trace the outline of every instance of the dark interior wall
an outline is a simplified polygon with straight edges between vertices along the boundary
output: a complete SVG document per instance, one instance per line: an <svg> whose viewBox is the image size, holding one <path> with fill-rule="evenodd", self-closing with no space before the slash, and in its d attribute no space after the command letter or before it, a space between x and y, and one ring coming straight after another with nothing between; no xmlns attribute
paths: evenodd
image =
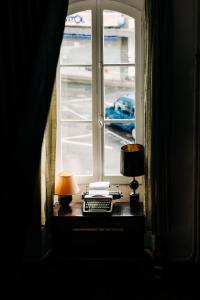
<svg viewBox="0 0 200 300"><path fill-rule="evenodd" d="M198 34L197 30L198 18L198 0L173 0L173 32L172 55L172 69L171 80L172 84L171 88L171 96L168 100L169 110L170 118L169 129L170 135L169 139L168 172L168 193L169 197L168 201L169 251L169 255L172 260L190 260L194 258L196 254L196 250L198 222L197 203L199 203L198 175L199 169L199 163L198 159L199 155L199 97L197 89L199 79L197 75L197 50Z"/></svg>

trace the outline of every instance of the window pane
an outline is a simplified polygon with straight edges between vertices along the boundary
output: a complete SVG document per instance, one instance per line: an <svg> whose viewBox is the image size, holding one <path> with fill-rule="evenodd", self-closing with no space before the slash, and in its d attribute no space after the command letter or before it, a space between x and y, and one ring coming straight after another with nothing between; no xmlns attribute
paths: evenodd
<svg viewBox="0 0 200 300"><path fill-rule="evenodd" d="M135 63L135 19L119 12L114 11L104 10L103 14L104 36L104 63Z"/></svg>
<svg viewBox="0 0 200 300"><path fill-rule="evenodd" d="M122 129L122 127L118 126L114 126L111 124L105 126L105 138L104 163L105 161L104 169L105 175L110 176L117 175L121 175L120 172L120 156L121 146L128 143L134 143L134 140L131 132L129 133ZM126 125L124 124L117 124L120 125Z"/></svg>
<svg viewBox="0 0 200 300"><path fill-rule="evenodd" d="M66 123L61 125L61 157L63 170L68 170L72 171L75 175L92 175L93 171L93 162L92 157L93 153L92 142L92 128L91 123Z"/></svg>
<svg viewBox="0 0 200 300"><path fill-rule="evenodd" d="M92 73L90 68L80 67L60 67L60 76L61 76L60 80L61 84L60 99L60 112L61 120L92 120L92 86L91 82L92 78Z"/></svg>
<svg viewBox="0 0 200 300"><path fill-rule="evenodd" d="M117 119L129 119L134 117L135 109L135 67L104 67L104 100L105 114L105 118L110 119L108 118Z"/></svg>
<svg viewBox="0 0 200 300"><path fill-rule="evenodd" d="M88 11L83 11L67 16L65 26L61 48L60 57L60 64L74 64L76 65L81 64L92 64L92 40L91 35L92 37L91 31L92 33L91 26L91 10L86 10Z"/></svg>

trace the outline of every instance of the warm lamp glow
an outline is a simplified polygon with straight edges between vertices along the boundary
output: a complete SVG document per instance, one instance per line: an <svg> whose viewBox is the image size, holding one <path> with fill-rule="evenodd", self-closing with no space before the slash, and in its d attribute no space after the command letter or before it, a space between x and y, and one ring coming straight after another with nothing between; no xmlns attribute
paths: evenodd
<svg viewBox="0 0 200 300"><path fill-rule="evenodd" d="M56 176L55 187L55 194L58 195L64 196L65 195L73 195L79 193L79 188L76 182L75 178L73 174L69 172L64 171L60 173Z"/></svg>

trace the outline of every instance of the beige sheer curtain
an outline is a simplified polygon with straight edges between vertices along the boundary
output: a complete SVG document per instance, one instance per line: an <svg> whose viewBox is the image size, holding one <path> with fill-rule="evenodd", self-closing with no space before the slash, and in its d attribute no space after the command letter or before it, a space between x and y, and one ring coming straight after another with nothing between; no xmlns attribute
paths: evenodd
<svg viewBox="0 0 200 300"><path fill-rule="evenodd" d="M52 91L51 103L47 123L45 131L42 149L41 172L41 221L42 225L47 225L52 212L52 208L54 192L55 172L55 168L56 146L56 126L57 122L56 119L57 115L56 110L56 86L54 83L53 93Z"/></svg>

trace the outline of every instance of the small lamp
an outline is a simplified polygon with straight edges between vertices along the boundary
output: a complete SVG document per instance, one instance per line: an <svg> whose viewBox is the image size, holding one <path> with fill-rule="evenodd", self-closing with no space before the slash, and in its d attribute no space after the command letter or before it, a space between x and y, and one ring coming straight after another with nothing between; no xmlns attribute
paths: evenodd
<svg viewBox="0 0 200 300"><path fill-rule="evenodd" d="M130 195L130 205L131 207L135 207L139 205L139 194L135 192L139 185L138 181L134 178L137 176L140 176L144 174L144 146L140 144L128 144L121 147L121 151L120 170L121 174L125 176L133 177L133 179L130 184L130 188L134 190L133 191Z"/></svg>
<svg viewBox="0 0 200 300"><path fill-rule="evenodd" d="M60 204L65 208L69 208L69 204L72 200L72 195L76 194L79 192L79 188L76 182L75 178L72 173L64 171L63 171L56 176L55 187L55 194L59 196L58 199Z"/></svg>

